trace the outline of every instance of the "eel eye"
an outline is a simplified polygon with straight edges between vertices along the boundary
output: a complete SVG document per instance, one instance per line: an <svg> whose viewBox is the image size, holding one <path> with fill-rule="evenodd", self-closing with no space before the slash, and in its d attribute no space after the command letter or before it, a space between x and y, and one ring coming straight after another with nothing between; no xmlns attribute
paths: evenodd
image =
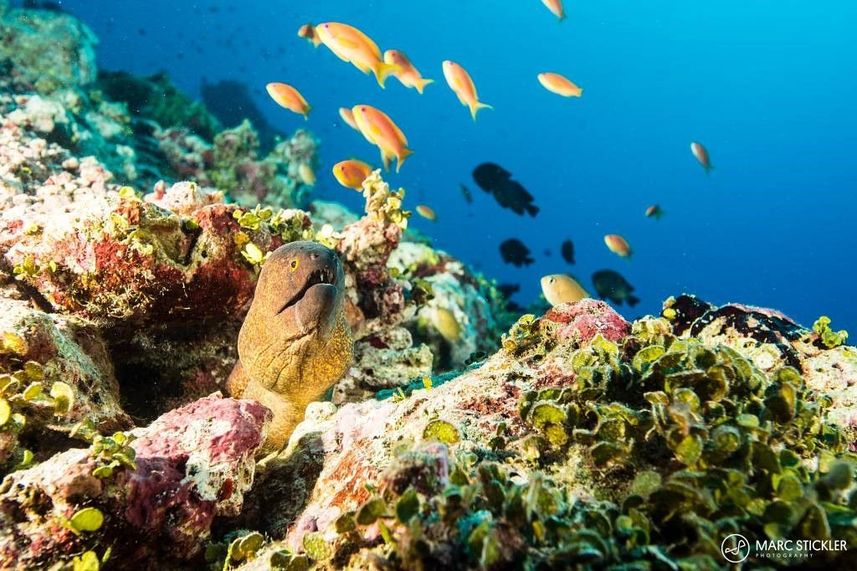
<svg viewBox="0 0 857 571"><path fill-rule="evenodd" d="M298 269L299 263L298 259L292 259L289 264L291 270L294 271Z"/></svg>

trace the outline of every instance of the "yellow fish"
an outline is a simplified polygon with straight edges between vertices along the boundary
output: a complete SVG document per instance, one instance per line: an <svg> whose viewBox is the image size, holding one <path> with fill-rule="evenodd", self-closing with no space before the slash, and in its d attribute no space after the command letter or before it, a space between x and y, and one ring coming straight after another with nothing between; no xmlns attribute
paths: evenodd
<svg viewBox="0 0 857 571"><path fill-rule="evenodd" d="M445 78L449 86L456 95L461 103L469 108L473 119L476 120L476 115L479 109L493 109L493 107L479 101L477 91L474 83L471 77L465 69L458 64L449 60L445 60L442 65Z"/></svg>
<svg viewBox="0 0 857 571"><path fill-rule="evenodd" d="M583 90L565 77L557 73L546 72L538 74L538 79L542 86L553 93L566 97L581 97Z"/></svg>
<svg viewBox="0 0 857 571"><path fill-rule="evenodd" d="M406 137L399 127L394 123L390 117L380 110L369 105L361 104L352 107L352 113L359 130L369 142L379 147L385 170L389 169L389 164L394 156L397 160L396 173L407 158L414 152L407 147L408 142Z"/></svg>
<svg viewBox="0 0 857 571"><path fill-rule="evenodd" d="M317 25L315 29L320 41L342 60L351 63L364 73L373 73L379 85L383 88L386 78L399 70L398 66L386 63L382 60L381 51L375 42L361 31L354 27L346 24L334 22L328 22Z"/></svg>
<svg viewBox="0 0 857 571"><path fill-rule="evenodd" d="M298 174L301 181L306 185L313 186L316 182L316 176L312 168L305 162L301 162L298 167Z"/></svg>
<svg viewBox="0 0 857 571"><path fill-rule="evenodd" d="M358 160L351 159L339 162L333 168L333 174L336 179L342 186L356 190L362 190L362 183L372 171L370 165Z"/></svg>
<svg viewBox="0 0 857 571"><path fill-rule="evenodd" d="M316 32L315 28L310 22L301 26L298 31L298 36L307 40L312 43L314 47L317 47L322 43L318 36Z"/></svg>
<svg viewBox="0 0 857 571"><path fill-rule="evenodd" d="M303 115L306 120L311 109L311 107L297 89L285 83L273 82L266 85L266 89L271 98L279 105L298 114Z"/></svg>
<svg viewBox="0 0 857 571"><path fill-rule="evenodd" d="M541 286L543 294L552 307L565 303L576 302L582 299L589 297L589 294L580 286L578 282L566 274L554 274L541 277Z"/></svg>
<svg viewBox="0 0 857 571"><path fill-rule="evenodd" d="M613 253L625 258L629 258L632 254L631 248L628 242L621 236L617 234L609 234L604 236L604 241L609 250Z"/></svg>
<svg viewBox="0 0 857 571"><path fill-rule="evenodd" d="M450 343L455 343L461 338L462 328L451 310L441 307L435 307L432 313L431 318L432 323L444 339Z"/></svg>
<svg viewBox="0 0 857 571"><path fill-rule="evenodd" d="M422 94L425 86L434 82L434 80L423 78L421 74L404 53L397 50L387 50L384 54L384 62L388 64L395 65L400 69L393 75L405 86L415 88L419 94Z"/></svg>
<svg viewBox="0 0 857 571"><path fill-rule="evenodd" d="M436 221L437 216L434 210L430 206L419 204L421 205L417 205L415 209L418 214L424 218L430 221Z"/></svg>
<svg viewBox="0 0 857 571"><path fill-rule="evenodd" d="M342 106L339 110L339 114L343 121L349 126L353 129L359 131L354 119L351 109Z"/></svg>

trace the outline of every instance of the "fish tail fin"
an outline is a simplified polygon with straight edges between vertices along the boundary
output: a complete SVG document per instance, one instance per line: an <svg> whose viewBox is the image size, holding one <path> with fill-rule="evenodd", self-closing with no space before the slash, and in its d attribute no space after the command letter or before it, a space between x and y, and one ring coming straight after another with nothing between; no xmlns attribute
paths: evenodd
<svg viewBox="0 0 857 571"><path fill-rule="evenodd" d="M540 210L537 206L533 205L529 205L525 207L527 212L531 217L535 217L537 215Z"/></svg>
<svg viewBox="0 0 857 571"><path fill-rule="evenodd" d="M435 82L431 79L420 79L415 81L415 88L419 94L423 94L423 91L426 86Z"/></svg>
<svg viewBox="0 0 857 571"><path fill-rule="evenodd" d="M402 165L409 156L413 154L412 150L405 148L401 153L401 154L396 157L397 161L396 172L398 173Z"/></svg>
<svg viewBox="0 0 857 571"><path fill-rule="evenodd" d="M705 173L710 176L712 170L714 170L714 166L710 164L705 167Z"/></svg>
<svg viewBox="0 0 857 571"><path fill-rule="evenodd" d="M385 88L385 80L391 75L397 74L401 69L399 65L395 64L390 64L379 61L372 71L373 71L379 85L382 89Z"/></svg>
<svg viewBox="0 0 857 571"><path fill-rule="evenodd" d="M629 295L626 301L630 307L634 307L638 304L640 300L636 296L630 295Z"/></svg>
<svg viewBox="0 0 857 571"><path fill-rule="evenodd" d="M491 105L480 102L477 101L474 105L470 106L471 115L474 121L476 120L477 112L481 109L494 109Z"/></svg>

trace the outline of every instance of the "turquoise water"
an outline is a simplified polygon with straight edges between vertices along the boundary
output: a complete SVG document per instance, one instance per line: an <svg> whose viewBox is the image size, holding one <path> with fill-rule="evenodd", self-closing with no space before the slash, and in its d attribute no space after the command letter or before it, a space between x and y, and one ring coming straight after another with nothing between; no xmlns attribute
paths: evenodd
<svg viewBox="0 0 857 571"><path fill-rule="evenodd" d="M438 211L437 223L415 218L414 225L441 246L500 282L522 285L515 299L524 305L537 297L541 274L569 271L590 289L592 272L609 267L628 277L642 301L628 316L658 311L663 298L686 290L715 302L735 301L775 307L808 325L823 312L832 317L834 327L857 330L855 235L857 216L857 43L857 3L849 1L724 0L714 3L654 0L643 3L596 0L566 1L567 19L560 24L537 0L316 1L119 1L65 0L61 6L86 21L100 38L99 61L103 67L147 74L163 69L189 94L198 96L201 80L233 79L248 85L269 121L285 134L304 126L323 139L317 196L360 208L358 195L340 187L329 173L331 165L350 156L377 163L377 151L338 119L337 108L366 102L387 112L406 133L415 152L391 183L407 187L411 206L424 202ZM437 81L421 96L389 79L386 90L323 47L315 48L295 34L301 23L339 20L359 27L382 47L404 50L424 75ZM472 182L470 171L483 160L501 163L534 195L541 212L536 218L521 217L501 208ZM474 77L481 99L494 106L473 121L443 81L440 63L446 58L462 63ZM295 85L314 107L309 122L275 105L263 91L269 80ZM585 89L582 99L566 99L547 93L535 79L540 71L560 71ZM527 243L536 263L523 269L502 263L498 243L513 236ZM622 233L635 251L630 262L612 255L601 241L605 233ZM688 151L693 139L707 145L715 170L707 177ZM577 264L569 267L559 256L560 243L568 237L575 241ZM644 218L643 211L656 202L666 211L661 221ZM471 188L476 202L468 206L458 190L462 181Z"/></svg>

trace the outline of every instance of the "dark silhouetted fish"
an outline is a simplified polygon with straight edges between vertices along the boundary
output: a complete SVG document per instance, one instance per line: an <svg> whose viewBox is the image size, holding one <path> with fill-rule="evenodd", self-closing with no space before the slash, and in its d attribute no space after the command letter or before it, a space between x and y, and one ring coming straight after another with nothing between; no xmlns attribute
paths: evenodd
<svg viewBox="0 0 857 571"><path fill-rule="evenodd" d="M510 209L520 215L526 213L533 217L540 211L533 203L534 198L521 184L511 178L511 173L495 163L485 162L476 167L473 172L473 178L481 189L494 195L495 199L501 207Z"/></svg>
<svg viewBox="0 0 857 571"><path fill-rule="evenodd" d="M505 262L519 267L526 266L531 264L535 261L530 257L530 251L524 243L517 239L514 238L501 242L500 249L501 256Z"/></svg>
<svg viewBox="0 0 857 571"><path fill-rule="evenodd" d="M561 254L564 260L570 264L575 264L574 249L574 243L570 240L565 240L561 245Z"/></svg>
<svg viewBox="0 0 857 571"><path fill-rule="evenodd" d="M539 208L532 203L534 199L532 195L528 193L521 184L513 180L508 180L495 188L493 194L496 200L501 207L507 208L519 215L528 214L533 217L539 212Z"/></svg>
<svg viewBox="0 0 857 571"><path fill-rule="evenodd" d="M492 192L495 187L504 182L510 180L511 174L500 166L494 163L487 162L481 164L474 169L472 176L479 187L486 192Z"/></svg>
<svg viewBox="0 0 857 571"><path fill-rule="evenodd" d="M598 296L602 299L607 299L619 305L626 303L633 308L640 300L632 294L634 288L623 276L616 272L611 270L601 270L594 273L592 277L593 284Z"/></svg>

